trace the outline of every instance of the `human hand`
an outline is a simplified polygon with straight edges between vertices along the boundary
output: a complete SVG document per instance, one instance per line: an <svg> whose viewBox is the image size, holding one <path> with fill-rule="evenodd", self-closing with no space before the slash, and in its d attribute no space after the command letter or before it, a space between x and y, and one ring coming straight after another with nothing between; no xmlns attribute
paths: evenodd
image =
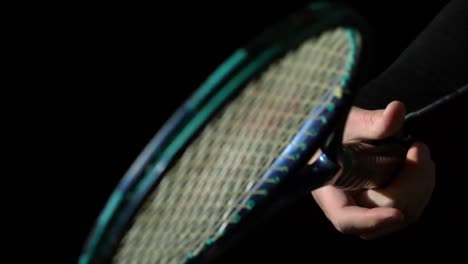
<svg viewBox="0 0 468 264"><path fill-rule="evenodd" d="M328 185L312 191L314 199L337 230L345 234L355 235L365 239L375 239L400 230L408 225L416 222L422 214L430 199L435 185L435 167L428 148L424 143L416 142L409 148L404 167L386 188L372 189L361 191L345 191ZM401 103L396 101L387 105L386 109L371 111L355 107L351 109L345 128L343 142L359 139L383 139L399 132L403 125L405 114L405 106Z"/></svg>

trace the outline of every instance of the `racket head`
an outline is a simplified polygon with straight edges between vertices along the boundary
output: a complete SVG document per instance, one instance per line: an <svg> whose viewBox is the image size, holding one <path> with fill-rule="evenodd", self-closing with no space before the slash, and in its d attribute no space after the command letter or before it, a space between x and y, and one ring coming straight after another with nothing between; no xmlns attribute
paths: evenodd
<svg viewBox="0 0 468 264"><path fill-rule="evenodd" d="M362 19L346 6L321 2L314 2L279 23L242 48L236 51L214 72L176 112L149 143L127 172L112 194L97 221L82 252L79 263L106 263L143 255L140 260L149 261L152 256L165 263L178 263L215 259L216 255L238 238L244 226L255 221L255 215L260 215L279 188L299 169L306 164L313 153L322 146L333 131L340 134L344 125L343 118L350 108L365 57L367 29ZM248 183L243 182L242 191L223 201L228 204L235 200L234 205L225 207L215 214L205 231L197 233L189 228L195 224L202 225L195 218L210 214L212 208L200 208L207 202L202 192L197 196L183 196L192 188L204 186L196 177L202 178L191 168L193 175L183 179L191 182L180 195L190 200L187 206L197 207L199 212L184 224L166 227L177 236L186 237L178 242L188 244L177 249L175 253L165 253L169 248L164 242L169 234L159 219L175 221L181 217L170 213L173 208L160 204L167 201L177 202L171 195L178 185L175 171L183 161L190 163L198 154L208 150L200 142L207 137L207 129L213 129L215 121L238 112L228 110L233 107L246 115L257 109L254 103L244 108L237 108L233 106L246 95L246 91L254 91L251 84L267 79L266 75L284 74L289 75L288 71L270 71L274 65L281 65L293 51L307 50L307 41L312 49L319 47L310 59L310 63L345 54L345 58L337 59L339 67L330 65L330 69L338 72L316 82L326 84L316 103L304 104L301 117L292 125L293 131L282 137L274 150L268 148L245 152L272 153L269 160L255 163L256 171ZM221 181L231 175L242 175L237 169L243 169L244 160L237 153L228 161L242 161L239 165L226 164L227 170L219 169ZM346 46L342 54L328 54L326 44L333 43L333 38ZM214 200L227 196L228 191L220 193L212 186L208 193L218 193ZM194 242L189 242L193 233L201 236ZM254 127L260 125L244 123L240 127ZM164 245L158 248L150 244L156 241ZM226 137L236 134L221 129ZM256 102L269 101L257 96ZM283 116L277 122L286 122L287 118ZM152 234L145 234L145 228L152 230ZM154 225L159 225L159 232L152 229ZM320 78L318 73L314 68L315 78ZM154 233L162 236L149 238ZM316 44L325 38L325 44ZM165 189L169 194L161 196ZM294 64L297 56L290 59ZM228 126L221 122L220 128ZM208 182L215 180L206 176ZM325 56L317 59L313 56ZM305 78L294 75L298 79Z"/></svg>

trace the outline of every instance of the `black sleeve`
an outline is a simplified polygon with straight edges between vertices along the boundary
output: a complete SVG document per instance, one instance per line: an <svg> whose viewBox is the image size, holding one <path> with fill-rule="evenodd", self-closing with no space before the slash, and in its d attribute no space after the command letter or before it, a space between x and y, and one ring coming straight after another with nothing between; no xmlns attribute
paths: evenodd
<svg viewBox="0 0 468 264"><path fill-rule="evenodd" d="M448 3L397 59L392 65L374 79L369 82L359 90L355 101L355 105L363 108L372 109L384 108L388 103L394 100L399 100L406 104L408 112L412 112L429 104L441 97L461 87L468 82L468 0L455 0Z"/></svg>

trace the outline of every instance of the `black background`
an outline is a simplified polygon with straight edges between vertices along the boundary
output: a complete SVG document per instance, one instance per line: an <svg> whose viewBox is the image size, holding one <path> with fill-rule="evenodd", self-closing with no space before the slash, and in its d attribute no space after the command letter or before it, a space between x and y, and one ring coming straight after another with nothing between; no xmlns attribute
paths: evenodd
<svg viewBox="0 0 468 264"><path fill-rule="evenodd" d="M51 221L60 234L51 247L66 247L56 254L65 254L69 260L75 261L96 218L116 184L145 145L183 100L234 50L270 24L309 2L307 1L281 1L264 4L259 2L247 3L218 1L213 3L188 2L163 2L146 5L124 3L104 5L82 4L65 8L48 22L54 27L45 28L41 38L47 47L40 57L49 59L53 67L41 76L41 81L51 87L49 99L42 102L41 120L45 142L55 142L49 148L52 152L45 165L51 176L50 181L56 191L52 197L55 210L61 216ZM377 259L393 256L402 257L401 252L408 252L415 256L434 256L442 251L430 251L442 243L455 246L454 237L458 237L456 225L448 227L445 218L460 210L459 205L445 206L448 201L460 197L449 191L448 179L440 192L452 194L436 200L418 225L405 232L377 242L366 242L336 233L312 200L308 199L277 218L268 226L254 234L252 239L231 257L244 262L246 257L258 260L275 260L281 257L291 258L291 263L315 262L318 255L324 255L328 260L365 259L371 251L378 253ZM369 22L375 34L377 56L370 75L375 76L386 68L418 34L447 1L340 1L349 3ZM440 157L444 149L434 142L434 148L440 148ZM446 235L441 239L434 239L435 234ZM416 244L422 244L423 249L415 249ZM455 174L456 170L451 171L442 163L442 167Z"/></svg>

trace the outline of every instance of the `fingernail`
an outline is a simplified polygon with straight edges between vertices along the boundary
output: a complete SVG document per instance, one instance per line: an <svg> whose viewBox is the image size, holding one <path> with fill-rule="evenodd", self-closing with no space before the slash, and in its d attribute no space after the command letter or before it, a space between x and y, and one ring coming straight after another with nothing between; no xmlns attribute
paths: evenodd
<svg viewBox="0 0 468 264"><path fill-rule="evenodd" d="M383 115L384 116L388 115L388 113L390 110L389 111L390 107L389 108L390 104L388 104L384 110Z"/></svg>
<svg viewBox="0 0 468 264"><path fill-rule="evenodd" d="M431 159L431 156L429 147L425 144L421 142L418 142L414 144L416 144L418 148L418 155L421 160L427 160Z"/></svg>
<svg viewBox="0 0 468 264"><path fill-rule="evenodd" d="M384 111L383 115L387 115L390 110L388 109L392 108L392 105L395 104L395 101L391 101L393 102L388 103Z"/></svg>

